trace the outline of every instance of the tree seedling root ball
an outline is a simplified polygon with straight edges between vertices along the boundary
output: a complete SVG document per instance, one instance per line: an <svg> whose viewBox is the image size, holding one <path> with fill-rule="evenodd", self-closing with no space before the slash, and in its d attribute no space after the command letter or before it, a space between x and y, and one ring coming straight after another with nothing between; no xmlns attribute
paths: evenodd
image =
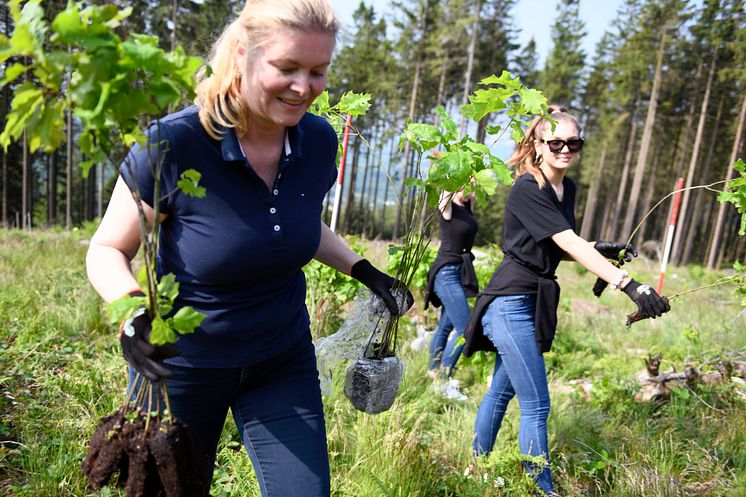
<svg viewBox="0 0 746 497"><path fill-rule="evenodd" d="M346 396L357 410L371 414L376 414L387 410L392 406L399 386L401 382L403 369L400 361L396 356L379 359L360 358L348 367L345 379L344 392Z"/></svg>
<svg viewBox="0 0 746 497"><path fill-rule="evenodd" d="M83 470L92 488L99 489L108 483L118 471L117 485L124 486L127 497L205 497L209 496L210 477L204 457L184 424L176 420L162 420L153 415L146 427L147 416L142 410L129 406L101 419L90 442L88 453L83 463Z"/></svg>

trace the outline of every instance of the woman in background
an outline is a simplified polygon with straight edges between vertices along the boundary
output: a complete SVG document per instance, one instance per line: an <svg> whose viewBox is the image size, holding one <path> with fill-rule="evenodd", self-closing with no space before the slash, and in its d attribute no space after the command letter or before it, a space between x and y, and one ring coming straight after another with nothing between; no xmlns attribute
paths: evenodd
<svg viewBox="0 0 746 497"><path fill-rule="evenodd" d="M428 286L425 301L425 309L431 303L436 307L442 307L439 322L431 341L428 374L438 382L439 387L447 397L462 400L467 398L459 391L457 381L451 377L464 346L456 342L463 336L470 312L467 298L476 296L478 292L478 283L472 263L474 256L471 252L478 226L473 214L474 193L466 195L463 190L454 194L446 192L442 195L439 207L440 248L428 274Z"/></svg>
<svg viewBox="0 0 746 497"><path fill-rule="evenodd" d="M508 196L505 210L503 260L478 298L466 331L465 356L477 350L497 350L492 382L479 407L475 424L474 453L479 457L491 452L509 401L517 395L520 409L519 448L523 454L545 457L546 465L527 465L541 490L548 495L553 495L547 432L550 399L543 353L549 351L556 331L559 289L554 272L562 258L570 257L633 300L641 311L654 318L669 310L667 303L651 288L630 278L626 272L610 263L607 258L616 259L621 251L634 252L634 248L625 243L587 242L575 233L575 185L565 174L578 160L583 143L579 122L565 108L549 106L550 117L557 123L554 131L548 120L537 117L532 122L508 163L517 166L516 180Z"/></svg>

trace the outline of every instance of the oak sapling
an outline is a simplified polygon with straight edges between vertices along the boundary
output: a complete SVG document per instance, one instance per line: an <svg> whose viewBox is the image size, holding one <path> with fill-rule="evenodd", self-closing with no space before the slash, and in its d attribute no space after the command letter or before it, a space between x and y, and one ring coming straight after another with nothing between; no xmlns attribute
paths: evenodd
<svg viewBox="0 0 746 497"><path fill-rule="evenodd" d="M506 70L500 76L494 75L481 81L483 87L469 97L469 103L460 109L464 116L477 122L491 114L504 114L508 121L505 126L496 125L486 127L494 141L489 146L459 134L458 125L442 106L436 109L438 125L409 122L400 138L400 149L407 142L416 154L415 173L403 183L414 193L404 215L404 239L402 245L389 247L389 255L398 255L399 263L394 269L394 278L403 284L402 293L410 287L427 251L430 226L436 216L436 206L441 191L475 193L480 201L495 193L499 185L510 185L513 181L512 172L503 161L492 153L490 147L507 133L518 142L523 135L522 123L538 114L553 122L548 115L547 99L538 91L525 86ZM399 315L385 315L382 329L374 328L359 360L348 368L344 392L357 408L366 412L380 412L377 406L374 410L357 407L378 404L375 398L390 387L387 382L395 382L394 393L401 379L396 367L375 366L371 361L396 361ZM421 166L426 155L430 162L427 171ZM383 374L385 382L377 376ZM374 399L365 402L366 397ZM401 197L398 202L405 203Z"/></svg>
<svg viewBox="0 0 746 497"><path fill-rule="evenodd" d="M129 183L137 208L144 264L138 279L146 297L124 297L110 306L113 321L118 322L131 316L138 307L145 306L152 322L151 344L175 343L178 334L192 333L203 317L191 308L182 308L173 313L179 285L171 274L157 278L155 263L158 245L158 227L160 200L176 191L160 193L160 177L166 150L161 139L157 119L149 136L140 131L148 116L161 116L184 101L192 101L195 87L194 73L203 64L199 58L187 56L181 46L167 52L159 48L157 38L134 33L123 39L116 33L122 21L132 12L131 8L120 9L113 4L84 7L82 3L70 2L49 24L40 0L11 0L8 10L13 18L14 31L9 38L0 34L0 64L11 58L24 62L14 64L0 82L0 89L29 74L23 83L14 85L12 102L0 140L0 144L7 149L10 142L26 137L31 153L40 148L50 152L62 145L74 119L77 130L76 144L87 158L81 165L84 176L94 164L124 164L123 172L134 178L128 151L134 144L153 151L150 167L154 182L153 207L155 220L150 226L144 214L142 199L135 180ZM136 378L135 383L141 385L139 392L115 413L102 419L92 438L83 468L92 486L98 488L108 482L114 472L119 471L119 483L126 481L126 495L208 495L204 485L195 484L189 489L167 488L164 484L175 479L159 475L162 468L178 472L177 479L205 478L192 459L189 465L176 462L188 436L183 426L174 420L168 407L168 395L163 381L153 384L143 378ZM186 195L204 196L198 171L188 170L179 177L177 190ZM158 434L165 429L165 439Z"/></svg>

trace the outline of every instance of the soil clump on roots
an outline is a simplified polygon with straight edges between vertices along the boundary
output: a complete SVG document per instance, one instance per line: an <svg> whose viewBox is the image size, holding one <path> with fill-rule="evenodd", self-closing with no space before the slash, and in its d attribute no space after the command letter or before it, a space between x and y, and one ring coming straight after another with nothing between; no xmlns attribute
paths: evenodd
<svg viewBox="0 0 746 497"><path fill-rule="evenodd" d="M155 411L148 414L141 408L129 405L101 419L89 444L89 449L83 464L83 470L92 489L100 489L114 479L117 485L125 488L127 497L209 497L210 479L206 461L186 425L175 419L163 419Z"/></svg>

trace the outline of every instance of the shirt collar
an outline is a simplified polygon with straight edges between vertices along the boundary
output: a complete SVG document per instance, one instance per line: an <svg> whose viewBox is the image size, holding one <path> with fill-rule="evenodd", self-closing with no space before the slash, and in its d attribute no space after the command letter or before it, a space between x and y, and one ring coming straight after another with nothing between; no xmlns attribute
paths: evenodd
<svg viewBox="0 0 746 497"><path fill-rule="evenodd" d="M222 156L225 161L244 161L245 157L239 143L235 132L235 128L225 128L223 136L221 140L221 152ZM290 147L290 152L289 156L291 160L302 157L301 148L303 133L301 123L292 127L288 128L286 136L286 142Z"/></svg>

